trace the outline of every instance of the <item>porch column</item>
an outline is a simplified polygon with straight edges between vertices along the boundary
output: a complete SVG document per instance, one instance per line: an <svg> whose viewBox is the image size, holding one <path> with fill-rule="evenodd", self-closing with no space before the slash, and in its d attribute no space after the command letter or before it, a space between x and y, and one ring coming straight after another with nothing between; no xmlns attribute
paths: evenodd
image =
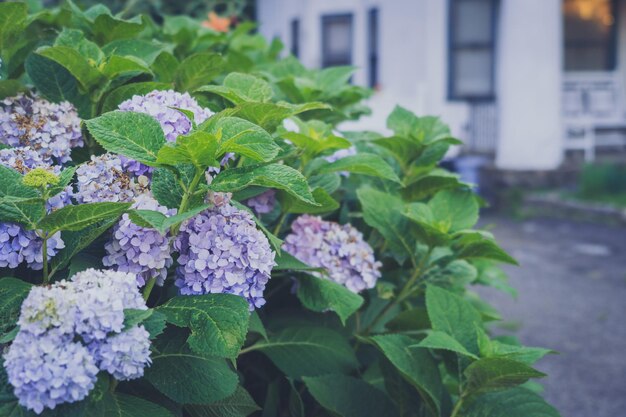
<svg viewBox="0 0 626 417"><path fill-rule="evenodd" d="M511 170L549 170L557 168L562 160L561 94L562 82L562 31L561 0L502 0L501 5L501 15L499 28L498 67L498 98L500 114L499 138L496 159L497 168Z"/></svg>

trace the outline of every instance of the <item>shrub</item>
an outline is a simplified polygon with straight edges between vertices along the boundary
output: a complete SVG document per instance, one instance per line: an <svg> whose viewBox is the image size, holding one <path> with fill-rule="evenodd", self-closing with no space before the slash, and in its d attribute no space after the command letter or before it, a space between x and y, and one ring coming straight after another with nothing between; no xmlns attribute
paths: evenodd
<svg viewBox="0 0 626 417"><path fill-rule="evenodd" d="M336 124L368 113L362 101L370 91L349 83L353 68L306 69L293 57L279 58L280 44L268 44L245 24L228 33L216 33L185 17L166 17L162 26L143 16L122 20L100 5L83 12L70 1L62 7L29 15L23 3L0 3L1 102L0 213L0 255L3 277L0 281L0 343L5 349L0 375L0 414L66 416L359 416L558 416L527 381L544 375L531 366L549 351L490 337L484 324L498 318L494 310L469 290L474 283L508 289L498 263L516 263L486 231L476 229L480 205L470 186L437 165L450 146L458 142L438 118L417 116L398 106L388 117L389 138L372 132L341 132Z"/></svg>

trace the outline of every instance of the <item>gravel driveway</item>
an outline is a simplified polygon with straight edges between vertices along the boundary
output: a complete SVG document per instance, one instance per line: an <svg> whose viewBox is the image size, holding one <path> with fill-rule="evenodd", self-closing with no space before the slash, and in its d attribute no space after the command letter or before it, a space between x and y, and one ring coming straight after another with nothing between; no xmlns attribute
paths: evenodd
<svg viewBox="0 0 626 417"><path fill-rule="evenodd" d="M506 267L513 285L519 292L518 300L513 300L507 295L488 289L478 291L502 313L504 323L497 332L504 334L514 332L526 345L546 347L559 351L560 355L548 355L537 367L550 375L543 381L546 398L557 407L564 417L617 417L626 415L626 228L548 219L515 221L499 217L485 216L481 222L482 226L495 225L494 232L499 241L521 264L520 268ZM509 330L516 325L520 326L518 330Z"/></svg>

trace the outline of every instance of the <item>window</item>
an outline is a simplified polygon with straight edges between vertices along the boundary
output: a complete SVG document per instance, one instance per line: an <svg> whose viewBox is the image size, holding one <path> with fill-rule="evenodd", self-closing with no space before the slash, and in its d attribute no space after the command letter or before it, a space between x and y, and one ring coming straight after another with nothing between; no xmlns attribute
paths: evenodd
<svg viewBox="0 0 626 417"><path fill-rule="evenodd" d="M498 0L450 0L449 67L449 98L455 100L493 100L495 96L495 39L498 4Z"/></svg>
<svg viewBox="0 0 626 417"><path fill-rule="evenodd" d="M290 49L292 56L299 57L300 30L300 22L298 18L291 20L290 30L291 30L290 38L291 40L291 45Z"/></svg>
<svg viewBox="0 0 626 417"><path fill-rule="evenodd" d="M353 18L352 14L342 14L340 15L330 15L322 16L322 67L345 65L352 65L352 32Z"/></svg>
<svg viewBox="0 0 626 417"><path fill-rule="evenodd" d="M563 5L565 52L564 63L566 71L607 71L614 70L616 65L616 47L617 39L615 19L617 2L613 0L564 0Z"/></svg>
<svg viewBox="0 0 626 417"><path fill-rule="evenodd" d="M371 8L368 12L368 65L369 87L374 88L378 87L378 31L378 15L379 13L377 8Z"/></svg>

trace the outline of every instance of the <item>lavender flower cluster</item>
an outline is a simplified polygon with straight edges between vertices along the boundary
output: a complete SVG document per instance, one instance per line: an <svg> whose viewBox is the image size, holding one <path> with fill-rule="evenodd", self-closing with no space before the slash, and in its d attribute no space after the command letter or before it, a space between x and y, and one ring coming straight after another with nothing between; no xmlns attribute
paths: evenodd
<svg viewBox="0 0 626 417"><path fill-rule="evenodd" d="M105 155L92 156L90 162L81 165L76 172L76 183L77 191L74 195L78 203L108 202L130 202L138 195L147 190L149 179L143 175L136 178L132 177L124 170L122 161L120 156L112 154L103 154Z"/></svg>
<svg viewBox="0 0 626 417"><path fill-rule="evenodd" d="M184 223L174 244L179 253L176 284L180 289L181 294L229 293L239 295L249 301L251 311L265 304L263 292L269 279L275 256L265 235L257 229L252 215L231 205L227 199L216 199L217 204Z"/></svg>
<svg viewBox="0 0 626 417"><path fill-rule="evenodd" d="M20 404L38 414L46 408L53 409L60 404L83 400L93 388L99 371L108 372L119 380L129 380L141 377L145 367L151 363L149 334L141 324L124 330L124 309L147 309L145 302L139 292L134 275L118 272L89 269L73 276L70 281L60 281L48 287L34 287L23 303L19 320L19 332L4 357L8 379Z"/></svg>
<svg viewBox="0 0 626 417"><path fill-rule="evenodd" d="M27 230L20 225L12 223L0 223L0 267L16 268L24 261L31 269L40 270L43 266L43 255L42 251L43 241L34 230ZM24 175L34 168L44 168L56 173L60 172L60 167L50 167L42 158L40 154L28 147L14 148L0 150L0 164L6 167L14 169ZM71 202L72 189L69 187L47 201L47 212L63 207ZM58 251L65 247L64 243L59 232L48 238L47 249L47 260L54 256Z"/></svg>
<svg viewBox="0 0 626 417"><path fill-rule="evenodd" d="M257 214L263 214L270 213L274 209L276 201L276 191L273 189L268 189L262 193L249 199L245 201L246 206L250 207Z"/></svg>
<svg viewBox="0 0 626 417"><path fill-rule="evenodd" d="M58 104L49 102L39 97L20 94L20 95L0 101L0 142L15 147L30 147L37 152L46 163L51 164L55 163L64 164L71 160L70 155L72 148L84 146L80 125L80 120L74 107L68 102L63 102Z"/></svg>
<svg viewBox="0 0 626 417"><path fill-rule="evenodd" d="M169 239L167 235L161 235L157 230L141 227L132 222L128 214L124 214L121 220L114 228L109 242L105 245L106 255L103 259L104 266L110 266L119 271L132 273L137 276L138 285L143 286L152 278L157 278L156 285L163 285L167 274L167 268L171 266L173 261L170 251ZM148 194L141 194L136 198L133 208L137 209L157 211L167 216L175 215L176 211L159 205L157 201Z"/></svg>
<svg viewBox="0 0 626 417"><path fill-rule="evenodd" d="M136 112L148 114L154 118L159 122L168 141L174 142L179 135L183 135L189 133L192 128L192 121L184 114L175 108L191 111L194 115L194 123L200 124L210 117L213 113L211 110L203 108L187 93L180 93L173 90L162 91L156 90L142 96L136 95L118 105L119 110ZM124 169L136 175L148 175L152 172L152 168L133 160L122 157Z"/></svg>
<svg viewBox="0 0 626 417"><path fill-rule="evenodd" d="M373 251L360 232L349 224L343 225L323 220L317 216L304 215L297 218L292 224L292 233L285 238L284 250L303 262L311 266L326 268L329 279L345 286L350 290L356 293L369 288L373 288L381 275L380 271L381 263L375 260Z"/></svg>

